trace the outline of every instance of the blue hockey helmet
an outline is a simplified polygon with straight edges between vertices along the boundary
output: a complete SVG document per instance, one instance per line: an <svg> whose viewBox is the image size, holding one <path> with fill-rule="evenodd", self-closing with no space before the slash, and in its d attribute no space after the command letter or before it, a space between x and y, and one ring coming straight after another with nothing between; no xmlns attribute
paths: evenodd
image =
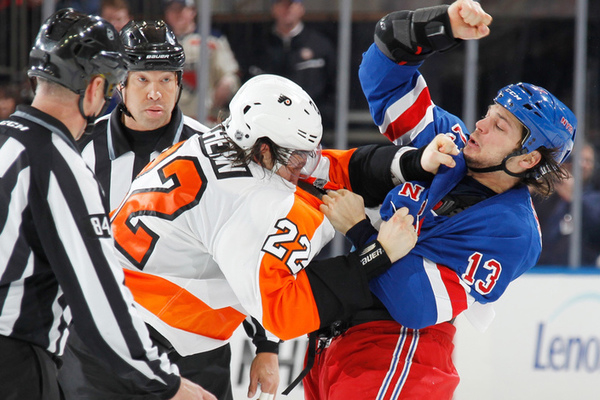
<svg viewBox="0 0 600 400"><path fill-rule="evenodd" d="M545 89L528 83L519 83L506 86L499 91L494 101L508 110L523 124L528 131L522 146L528 153L542 147L549 149L557 148L554 158L558 163L562 163L569 155L573 147L577 125L577 120L572 111L553 95Z"/></svg>

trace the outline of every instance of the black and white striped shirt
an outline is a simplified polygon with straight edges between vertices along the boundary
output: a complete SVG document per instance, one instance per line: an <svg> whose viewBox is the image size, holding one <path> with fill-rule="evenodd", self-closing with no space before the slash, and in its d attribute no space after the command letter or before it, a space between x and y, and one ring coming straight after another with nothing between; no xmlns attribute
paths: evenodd
<svg viewBox="0 0 600 400"><path fill-rule="evenodd" d="M62 354L68 334L67 328L72 320L80 336L93 353L108 363L116 373L129 376L139 388L166 398L172 397L178 389L180 379L165 355L159 357L157 350L151 343L145 324L135 311L131 294L123 284L124 276L116 258L110 226L98 183L82 158L71 134L61 122L31 106L20 106L8 120L0 121L0 335L26 341L57 355Z"/></svg>
<svg viewBox="0 0 600 400"><path fill-rule="evenodd" d="M97 178L101 185L109 202L109 209L113 210L118 206L125 196L133 179L147 164L165 149L199 132L205 132L210 129L195 120L183 115L179 107L175 107L170 122L152 139L153 132L143 132L137 137L131 137L132 131L128 134L122 122L122 111L118 107L109 114L97 120L93 132L90 136L84 136L78 143L85 161L95 173ZM139 143L144 135L150 138L153 142L141 148Z"/></svg>

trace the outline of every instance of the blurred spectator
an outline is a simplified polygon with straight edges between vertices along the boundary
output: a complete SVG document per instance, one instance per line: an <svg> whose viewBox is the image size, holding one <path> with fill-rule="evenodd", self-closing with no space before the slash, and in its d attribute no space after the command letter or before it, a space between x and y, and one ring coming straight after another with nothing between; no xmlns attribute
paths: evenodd
<svg viewBox="0 0 600 400"><path fill-rule="evenodd" d="M78 11L83 12L87 14L99 15L100 7L100 0L57 0L55 8L57 10L64 8L70 7Z"/></svg>
<svg viewBox="0 0 600 400"><path fill-rule="evenodd" d="M21 104L23 100L20 93L21 89L18 85L14 84L6 83L0 85L0 120L4 120L8 118L15 110L17 105Z"/></svg>
<svg viewBox="0 0 600 400"><path fill-rule="evenodd" d="M112 24L119 33L123 27L132 19L129 3L125 0L102 0L100 4L100 16ZM115 90L105 111L105 114L110 114L121 101L119 90Z"/></svg>
<svg viewBox="0 0 600 400"><path fill-rule="evenodd" d="M125 0L102 0L100 6L100 16L105 19L109 22L115 27L117 31L121 31L121 30L132 18L130 11L129 3Z"/></svg>
<svg viewBox="0 0 600 400"><path fill-rule="evenodd" d="M537 197L532 198L538 215L542 232L542 239L543 243L542 250L538 265L568 265L569 257L570 237L574 230L571 208L574 180L572 176L557 185L555 193L544 200ZM594 265L600 267L600 191L595 190L591 183L595 170L595 148L586 142L582 147L581 162L583 186L582 211L582 250L581 261L584 266ZM572 169L572 160L565 162L565 166L570 172Z"/></svg>
<svg viewBox="0 0 600 400"><path fill-rule="evenodd" d="M174 32L184 49L186 56L186 62L183 75L183 89L179 105L184 114L196 119L198 115L198 104L196 96L198 85L196 73L198 65L201 61L200 54L201 37L197 30L196 21L197 11L193 0L167 0L165 4L164 19ZM199 121L212 126L219 121L221 112L226 112L230 99L240 86L239 71L238 63L225 36L220 36L214 33L208 38L209 63L209 82L206 100L207 121Z"/></svg>
<svg viewBox="0 0 600 400"><path fill-rule="evenodd" d="M249 68L249 77L264 73L271 73L287 77L298 84L309 93L316 103L323 117L324 128L328 129L334 127L336 67L336 50L328 37L304 24L302 20L305 10L302 0L272 0L271 13L274 20L274 25L272 30L269 34L266 42L257 43L256 58ZM326 142L328 137L323 137Z"/></svg>

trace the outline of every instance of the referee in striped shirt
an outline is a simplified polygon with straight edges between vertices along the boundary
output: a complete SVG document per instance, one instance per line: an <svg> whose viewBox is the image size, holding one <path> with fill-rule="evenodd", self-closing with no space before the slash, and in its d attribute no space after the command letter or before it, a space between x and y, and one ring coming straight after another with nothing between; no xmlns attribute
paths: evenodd
<svg viewBox="0 0 600 400"><path fill-rule="evenodd" d="M109 210L115 210L124 198L134 177L163 150L199 132L204 132L210 129L195 120L183 115L178 103L182 85L182 75L185 59L184 49L179 44L172 30L162 21L147 21L135 20L129 22L120 32L129 72L119 88L122 100L112 112L96 121L92 134L83 136L78 142L84 160L94 172L104 191ZM67 400L76 399L84 394L87 400L113 398L116 392L123 395L132 389L102 364L93 360L89 355L90 351L81 341L80 336L75 333L70 335L66 348L59 379ZM212 350L187 356L180 355L164 337L148 325L152 340L160 347L166 350L171 361L177 365L182 376L202 386L222 400L233 400L230 366L231 362L231 345L226 343ZM279 383L278 366L279 339L268 337L264 329L255 319L243 323L256 348L256 356L252 363L250 375L250 385L255 388L259 382L262 389L276 390ZM83 374L76 374L79 369Z"/></svg>
<svg viewBox="0 0 600 400"><path fill-rule="evenodd" d="M63 352L70 322L96 357L122 376L126 376L139 391L162 399L217 399L202 388L179 376L177 368L153 346L144 323L135 311L131 294L123 284L123 273L116 259L109 224L98 183L82 159L74 141L91 127L125 71L120 40L114 27L102 19L66 9L53 14L42 26L30 55L29 75L35 82L36 92L31 106L21 106L6 120L0 122L0 352L2 359L0 370L0 392L4 398L53 400L62 398L56 377L58 358Z"/></svg>

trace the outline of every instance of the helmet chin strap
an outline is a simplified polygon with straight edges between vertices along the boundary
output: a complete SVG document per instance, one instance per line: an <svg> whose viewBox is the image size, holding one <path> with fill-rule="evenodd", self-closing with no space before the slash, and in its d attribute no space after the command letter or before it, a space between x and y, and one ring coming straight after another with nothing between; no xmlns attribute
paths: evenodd
<svg viewBox="0 0 600 400"><path fill-rule="evenodd" d="M277 161L273 164L273 165L270 171L275 174L277 174L280 169L284 167L285 166Z"/></svg>
<svg viewBox="0 0 600 400"><path fill-rule="evenodd" d="M504 158L500 164L493 166L482 168L470 167L467 162L467 166L471 171L479 173L485 173L498 171L502 170L507 174L514 177L521 178L533 177L536 176L536 173L530 170L525 171L520 173L515 173L509 170L506 166L507 161L511 158L522 155L527 153L526 149L522 148L511 153Z"/></svg>
<svg viewBox="0 0 600 400"><path fill-rule="evenodd" d="M183 88L183 83L182 79L183 72L181 71L176 71L176 74L178 82L178 94L177 99L175 103L175 106L177 106L180 100L182 94Z"/></svg>
<svg viewBox="0 0 600 400"><path fill-rule="evenodd" d="M104 100L105 98L104 104L100 112L95 115L90 116L86 116L84 110L83 103L84 99L84 95L79 95L79 112L86 122L86 124L83 135L91 135L95 124L96 119L100 116L104 114L109 105L110 99L107 95L106 90L107 92L108 83L105 79L104 84Z"/></svg>
<svg viewBox="0 0 600 400"><path fill-rule="evenodd" d="M118 105L118 107L122 113L122 114L135 120L134 116L133 116L127 108L125 104L124 94L122 88L120 87L117 89L119 90L119 94L121 98L121 102ZM124 83L123 86L125 86Z"/></svg>
<svg viewBox="0 0 600 400"><path fill-rule="evenodd" d="M80 94L79 99L79 110L80 114L84 119L86 121L86 125L84 129L84 135L91 135L95 124L95 120L97 119L99 115L102 115L108 106L108 102L105 98L105 103L101 111L96 115L86 116L84 111L83 104L84 96Z"/></svg>

